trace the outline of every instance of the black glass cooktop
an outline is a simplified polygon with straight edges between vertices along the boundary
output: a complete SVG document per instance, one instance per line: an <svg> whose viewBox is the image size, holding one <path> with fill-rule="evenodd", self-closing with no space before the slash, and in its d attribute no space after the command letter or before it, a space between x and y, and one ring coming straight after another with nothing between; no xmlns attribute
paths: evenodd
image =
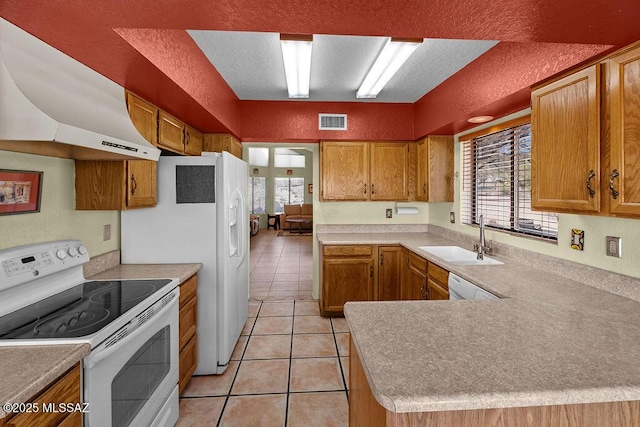
<svg viewBox="0 0 640 427"><path fill-rule="evenodd" d="M132 308L169 283L170 279L150 280L93 281L84 283L25 307L7 315L0 317L0 339L76 338L93 334Z"/></svg>

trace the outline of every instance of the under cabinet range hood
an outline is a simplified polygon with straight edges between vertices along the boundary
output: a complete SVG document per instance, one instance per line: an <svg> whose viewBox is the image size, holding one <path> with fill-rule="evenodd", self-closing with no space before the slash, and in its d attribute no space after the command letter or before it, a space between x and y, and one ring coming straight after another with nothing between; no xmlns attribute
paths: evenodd
<svg viewBox="0 0 640 427"><path fill-rule="evenodd" d="M141 136L132 123L127 110L124 88L5 20L0 17L0 149L29 152L77 159L106 160L136 159L157 160L161 152Z"/></svg>

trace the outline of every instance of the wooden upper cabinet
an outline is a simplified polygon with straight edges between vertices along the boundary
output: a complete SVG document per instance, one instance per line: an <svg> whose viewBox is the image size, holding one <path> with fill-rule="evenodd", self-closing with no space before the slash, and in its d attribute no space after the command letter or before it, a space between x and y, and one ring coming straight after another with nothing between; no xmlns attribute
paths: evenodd
<svg viewBox="0 0 640 427"><path fill-rule="evenodd" d="M75 172L76 210L123 210L132 208L156 206L157 201L157 162L143 160L127 161L83 161L75 160Z"/></svg>
<svg viewBox="0 0 640 427"><path fill-rule="evenodd" d="M226 151L235 156L241 159L242 157L242 143L231 134L205 134L204 139L204 151L211 152L219 152Z"/></svg>
<svg viewBox="0 0 640 427"><path fill-rule="evenodd" d="M593 213L600 211L600 65L596 64L585 69L551 83L532 92L532 157L531 173L532 179L531 204L534 209L558 212Z"/></svg>
<svg viewBox="0 0 640 427"><path fill-rule="evenodd" d="M607 199L610 213L614 215L631 216L640 216L640 64L640 46L610 58L607 65L610 116L610 142L608 164L603 167L602 184L602 197Z"/></svg>
<svg viewBox="0 0 640 427"><path fill-rule="evenodd" d="M409 152L408 143L390 142L371 142L370 167L370 200L384 200L395 201L408 200L408 186Z"/></svg>
<svg viewBox="0 0 640 427"><path fill-rule="evenodd" d="M148 141L156 147L158 144L158 118L159 112L158 108L133 94L127 90L126 94L128 111L132 122L140 134Z"/></svg>
<svg viewBox="0 0 640 427"><path fill-rule="evenodd" d="M329 141L321 142L320 169L321 193L321 199L327 201L347 200L354 201L364 201L369 199L369 142L345 142Z"/></svg>
<svg viewBox="0 0 640 427"><path fill-rule="evenodd" d="M200 156L203 150L204 135L189 125L185 125L184 130L184 151L186 155L196 156Z"/></svg>
<svg viewBox="0 0 640 427"><path fill-rule="evenodd" d="M454 202L453 179L453 157L454 143L453 136L429 136L417 142L417 177L416 200L428 202Z"/></svg>
<svg viewBox="0 0 640 427"><path fill-rule="evenodd" d="M184 153L184 123L165 112L161 110L159 114L158 131L158 146L165 149L179 153Z"/></svg>
<svg viewBox="0 0 640 427"><path fill-rule="evenodd" d="M127 168L126 199L126 208L145 207L155 206L157 203L157 163L152 161L136 160L136 161L126 161Z"/></svg>

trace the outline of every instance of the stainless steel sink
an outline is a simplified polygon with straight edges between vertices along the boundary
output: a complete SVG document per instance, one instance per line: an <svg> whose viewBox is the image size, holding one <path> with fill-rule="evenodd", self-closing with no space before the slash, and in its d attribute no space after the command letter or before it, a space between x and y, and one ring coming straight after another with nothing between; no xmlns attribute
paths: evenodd
<svg viewBox="0 0 640 427"><path fill-rule="evenodd" d="M485 255L481 260L477 259L477 253L457 246L421 246L419 249L444 260L451 264L460 265L502 265L503 263Z"/></svg>

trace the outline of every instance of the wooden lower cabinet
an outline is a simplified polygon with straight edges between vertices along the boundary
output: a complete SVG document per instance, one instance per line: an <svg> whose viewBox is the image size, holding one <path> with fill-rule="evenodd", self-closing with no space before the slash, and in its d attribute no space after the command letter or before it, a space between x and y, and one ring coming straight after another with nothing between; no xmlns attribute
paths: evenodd
<svg viewBox="0 0 640 427"><path fill-rule="evenodd" d="M401 284L401 299L406 300L422 300L426 299L427 279L427 260L410 251L407 251L404 267L406 271Z"/></svg>
<svg viewBox="0 0 640 427"><path fill-rule="evenodd" d="M32 427L59 426L72 426L76 427L82 425L82 412L44 412L42 409L43 405L74 404L80 404L81 400L80 381L80 364L76 364L71 370L61 376L52 383L42 392L28 402L37 404L40 409L38 412L33 412L29 413L25 412L9 416L0 421L0 426Z"/></svg>
<svg viewBox="0 0 640 427"><path fill-rule="evenodd" d="M559 426L572 427L595 426L640 426L640 401L628 401L511 408L493 408L473 410L396 413L388 410L379 404L372 393L357 350L351 337L350 343L349 374L349 427L446 427L475 426L491 427L508 426L539 427L554 427Z"/></svg>
<svg viewBox="0 0 640 427"><path fill-rule="evenodd" d="M378 289L377 300L382 301L393 301L401 299L401 279L402 257L402 251L400 246L378 246Z"/></svg>
<svg viewBox="0 0 640 427"><path fill-rule="evenodd" d="M342 316L344 304L349 301L374 301L375 263L374 247L370 245L331 245L322 247L323 258L321 275L320 310L322 316Z"/></svg>
<svg viewBox="0 0 640 427"><path fill-rule="evenodd" d="M193 275L180 285L179 318L179 394L183 394L182 393L192 376L197 366L197 275Z"/></svg>
<svg viewBox="0 0 640 427"><path fill-rule="evenodd" d="M449 272L445 269L431 262L427 262L427 271L426 294L428 300L449 300L448 283L448 278Z"/></svg>

